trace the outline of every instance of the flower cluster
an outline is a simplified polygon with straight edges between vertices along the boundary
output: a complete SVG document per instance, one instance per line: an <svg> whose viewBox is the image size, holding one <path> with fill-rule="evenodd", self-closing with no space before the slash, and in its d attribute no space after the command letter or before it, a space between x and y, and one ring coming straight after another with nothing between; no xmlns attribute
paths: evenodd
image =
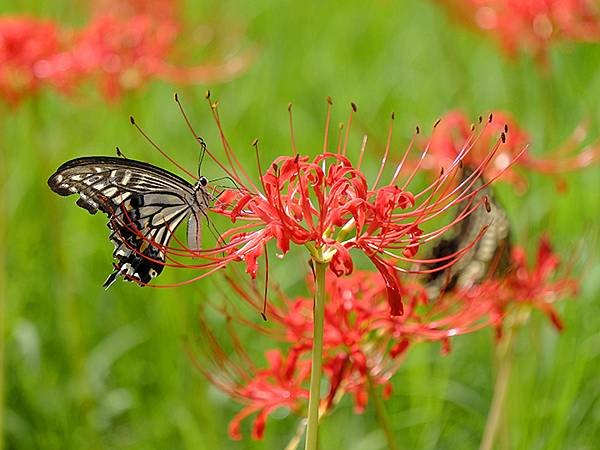
<svg viewBox="0 0 600 450"><path fill-rule="evenodd" d="M116 99L125 92L137 89L150 79L161 79L179 83L203 82L232 77L244 68L247 62L245 57L229 60L223 63L184 67L169 62L182 31L177 12L177 2L138 2L131 0L124 2L101 2L87 25L80 29L74 29L49 21L24 16L0 17L0 95L11 105L18 104L23 98L34 94L43 86L54 88L62 92L72 92L75 87L88 80L97 80L106 99Z"/></svg>
<svg viewBox="0 0 600 450"><path fill-rule="evenodd" d="M390 317L387 303L385 282L376 272L357 270L351 276L339 278L330 271L326 279L325 327L323 345L323 366L328 385L328 391L321 401L321 414L327 413L346 394L353 396L356 412L362 412L368 401L370 388L381 384L385 395L391 394L390 378L398 369L408 348L417 342L441 341L445 350L449 349L449 338L473 331L490 324L489 304L474 298L455 299L452 303L444 301L429 302L422 286L415 283L401 283L406 305L404 316ZM269 298L269 328L256 328L279 342L279 347L265 352L265 367L259 369L246 354L235 362L233 356L227 356L203 322L204 337L201 341L209 343L208 353L213 364L200 363L198 365L214 384L246 406L232 419L229 430L231 437L241 439L240 423L249 416L256 413L252 430L253 438L262 438L267 416L278 408L284 407L299 414L303 412L307 400L313 325L313 297L301 297L290 298L275 288ZM243 282L243 277L229 277L229 284L236 294L234 309L239 312L239 299L243 299L256 310L260 310L262 295L251 283ZM235 337L234 345L240 355L245 351ZM230 318L248 323L247 319L238 315ZM236 336L235 326L227 331L230 336Z"/></svg>
<svg viewBox="0 0 600 450"><path fill-rule="evenodd" d="M578 282L559 273L559 260L546 238L541 238L534 266L530 267L524 249L517 246L512 249L512 256L508 270L468 287L449 290L435 299L428 299L424 284L404 279L400 283L405 301L404 316L390 317L387 306L385 282L375 272L356 270L350 276L340 278L329 272L326 281L325 326L323 344L323 365L329 391L321 400L320 415L325 414L347 394L353 396L356 413L363 412L374 386L382 386L384 397L391 394L391 378L399 369L408 349L419 342L440 342L444 353L449 352L451 338L487 327L494 327L501 338L504 321L515 318L515 310L538 309L548 315L558 330L562 329L562 323L553 306L553 302L575 295ZM265 365L259 368L245 352L233 325L228 331L240 358L226 354L204 322L202 342L208 342L209 365L204 360L197 365L215 385L245 406L231 421L229 432L234 439L241 439L241 421L256 413L252 428L252 438L262 439L268 415L282 406L299 415L304 414L308 391L313 322L313 297L289 298L276 287L270 291L268 311L269 326L251 325L259 332L266 334L277 347L265 352ZM231 301L231 308L217 307L232 323L236 321L248 325L253 322L240 315L239 299L243 300L256 311L260 311L263 297L254 285L237 276L226 278L237 299ZM229 315L230 309L238 312L236 316Z"/></svg>
<svg viewBox="0 0 600 450"><path fill-rule="evenodd" d="M594 0L440 0L451 14L497 40L508 55L515 56L520 50L534 55L541 63L545 63L548 47L553 41L570 41L597 42L600 38L600 10Z"/></svg>

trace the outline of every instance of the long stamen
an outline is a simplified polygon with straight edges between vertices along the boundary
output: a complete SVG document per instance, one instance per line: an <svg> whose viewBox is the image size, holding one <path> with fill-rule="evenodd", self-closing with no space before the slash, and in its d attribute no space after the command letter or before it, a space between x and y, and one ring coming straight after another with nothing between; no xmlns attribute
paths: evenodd
<svg viewBox="0 0 600 450"><path fill-rule="evenodd" d="M130 122L147 141L163 156L178 168L192 178L197 180L199 178L195 175L190 172L178 163L159 147L142 129L135 120L133 116L130 116Z"/></svg>
<svg viewBox="0 0 600 450"><path fill-rule="evenodd" d="M328 150L328 145L329 131L331 114L332 104L333 104L332 100L330 96L328 96L327 99L327 112L325 125L324 140L323 148L323 152L327 152Z"/></svg>
<svg viewBox="0 0 600 450"><path fill-rule="evenodd" d="M349 135L352 123L353 115L357 110L357 105L353 102L351 102L351 109L348 120L346 131L343 148L342 155L346 155L347 150L347 146L349 139Z"/></svg>
<svg viewBox="0 0 600 450"><path fill-rule="evenodd" d="M395 117L395 113L392 112L391 116L386 145L383 157L382 157L379 170L373 185L372 190L376 189L382 175L389 153L392 138L393 130L393 125Z"/></svg>
<svg viewBox="0 0 600 450"><path fill-rule="evenodd" d="M289 120L290 134L292 149L294 155L298 154L297 153L297 150L295 142L295 137L293 124L292 105L291 101L288 105Z"/></svg>
<svg viewBox="0 0 600 450"><path fill-rule="evenodd" d="M363 159L367 145L368 137L367 135L364 135L360 151L358 163L355 170L359 171L362 164Z"/></svg>

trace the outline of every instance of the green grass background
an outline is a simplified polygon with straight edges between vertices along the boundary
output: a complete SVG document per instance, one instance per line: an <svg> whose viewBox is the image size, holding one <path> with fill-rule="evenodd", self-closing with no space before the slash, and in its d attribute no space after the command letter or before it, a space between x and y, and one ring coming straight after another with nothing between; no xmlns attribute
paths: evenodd
<svg viewBox="0 0 600 450"><path fill-rule="evenodd" d="M250 142L259 136L265 160L290 150L286 107L289 101L294 103L296 138L302 153L316 153L321 148L326 95L334 97L336 122L346 117L350 100L359 104L355 130L369 133L371 169L381 154L390 112L396 112L396 148L403 149L416 123L426 128L449 109L460 108L475 117L492 109L510 110L532 135L531 152L541 155L560 145L583 118L590 121L590 137L600 137L600 44L560 44L550 52L551 72L543 77L528 56L509 62L490 41L455 24L432 2L355 1L315 3L267 0L251 2L227 1L187 2L184 15L189 24L213 23L222 39L228 36L228 23L246 29L239 48L256 48L256 60L243 75L227 83L179 88L158 81L114 104L107 104L91 85L69 98L46 91L15 108L0 105L0 249L2 261L0 285L4 371L3 433L6 449L282 449L297 425L297 418L282 414L268 421L265 441L230 441L225 426L240 407L210 386L194 368L185 350L184 340L197 335L197 308L216 291L206 280L174 290L143 289L119 282L106 292L100 287L109 271L111 250L104 218L91 216L49 190L45 180L61 162L80 155L112 155L116 144L129 156L169 167L131 127L127 118L132 113L162 147L191 170L196 168L197 150L173 102L172 93L178 90L196 127L214 149L219 144L203 95L209 87L219 100L225 129L239 157L255 172ZM567 328L559 335L539 313L519 335L499 449L594 449L600 441L600 230L600 170L597 166L567 176L568 190L560 194L550 176L529 175L530 191L518 196L510 186L499 186L499 194L510 213L518 242L535 249L538 234L547 232L565 259L576 251L577 269L582 275L580 296L559 306ZM416 346L394 380L395 395L386 404L401 449L470 449L478 447L491 398L494 378L493 333L486 331L455 339L451 355L442 358L437 345ZM385 449L371 405L363 415L354 415L350 401L345 401L321 423L321 449ZM76 1L44 2L0 0L2 14L30 13L70 24L84 23L84 7ZM272 277L286 286L302 281L290 278L285 261L274 264ZM250 351L259 351L251 335L246 336ZM191 50L199 56L211 56L211 49ZM167 269L162 281L178 279Z"/></svg>

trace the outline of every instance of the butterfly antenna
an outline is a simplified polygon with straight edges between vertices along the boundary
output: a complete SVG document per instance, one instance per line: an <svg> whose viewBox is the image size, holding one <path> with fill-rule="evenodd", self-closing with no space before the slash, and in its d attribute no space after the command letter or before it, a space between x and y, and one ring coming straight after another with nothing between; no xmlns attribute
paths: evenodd
<svg viewBox="0 0 600 450"><path fill-rule="evenodd" d="M130 122L147 141L164 157L182 171L192 178L197 180L197 177L190 172L177 162L160 148L143 130L136 122L133 116L130 116Z"/></svg>
<svg viewBox="0 0 600 450"><path fill-rule="evenodd" d="M198 175L199 179L202 176L201 171L201 169L203 161L206 151L207 147L205 142L202 137L198 136L197 139L200 144L201 148L201 151L199 156L198 171Z"/></svg>

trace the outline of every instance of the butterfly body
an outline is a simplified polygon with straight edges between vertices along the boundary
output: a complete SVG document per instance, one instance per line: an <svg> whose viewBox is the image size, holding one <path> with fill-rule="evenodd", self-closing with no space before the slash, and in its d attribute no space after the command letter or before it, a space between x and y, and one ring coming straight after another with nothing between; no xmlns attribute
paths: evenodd
<svg viewBox="0 0 600 450"><path fill-rule="evenodd" d="M443 238L432 250L431 259L442 259L439 263L431 265L430 269L445 264L445 258L471 245L473 247L452 265L443 270L429 274L426 279L426 290L429 298L434 299L444 292L451 291L456 288L467 288L475 284L479 284L487 275L500 275L508 270L510 247L510 225L506 212L494 196L489 187L484 187L485 181L480 176L470 190L475 194L470 204L481 202L483 198L487 197L487 208L479 207L453 227L452 236ZM474 173L474 168L464 167L460 182L467 180ZM484 227L488 227L486 231L478 240L479 234ZM464 210L465 205L458 210Z"/></svg>
<svg viewBox="0 0 600 450"><path fill-rule="evenodd" d="M63 163L48 180L49 187L60 196L80 194L76 204L94 215L99 210L107 214L109 218L108 226L111 230L110 240L116 245L112 256L116 259L113 272L103 285L107 288L120 276L144 285L160 274L166 263L166 248L176 228L188 217L188 247L194 251L200 248L201 219L210 204L211 197L206 188L207 179L201 176L195 185L168 171L144 162L129 159L112 157L82 157Z"/></svg>

